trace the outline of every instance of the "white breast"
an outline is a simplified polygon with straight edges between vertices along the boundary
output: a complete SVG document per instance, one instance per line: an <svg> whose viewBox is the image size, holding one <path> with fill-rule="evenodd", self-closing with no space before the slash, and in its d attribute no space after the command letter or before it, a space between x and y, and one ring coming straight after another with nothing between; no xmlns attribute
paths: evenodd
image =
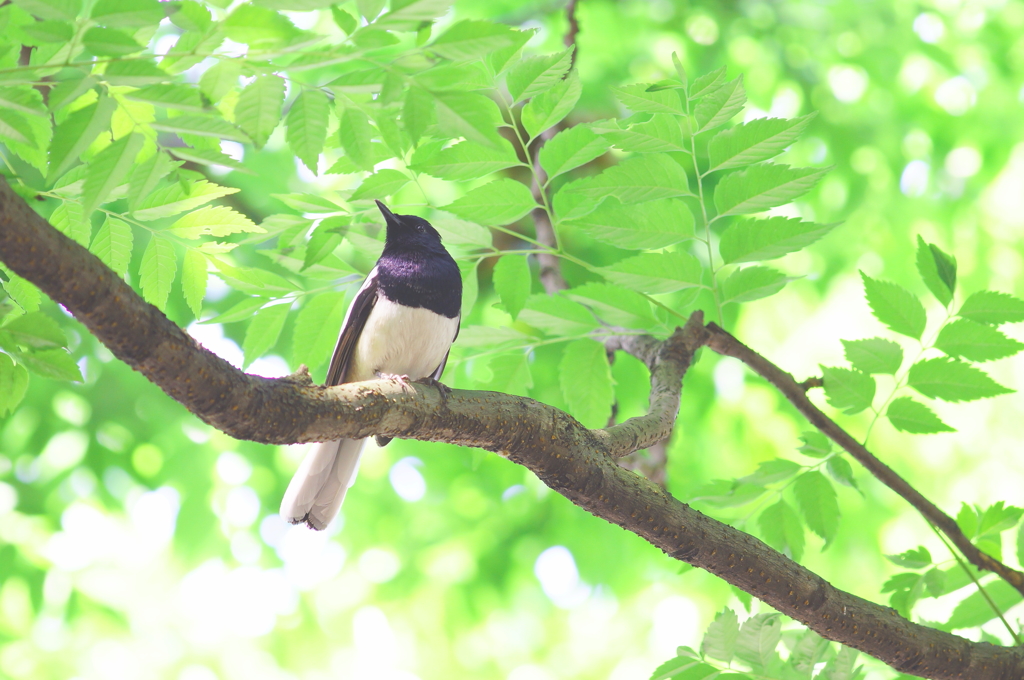
<svg viewBox="0 0 1024 680"><path fill-rule="evenodd" d="M450 348L458 327L459 318L448 318L424 308L411 308L394 303L380 295L368 318L355 348L353 359L347 375L348 382L375 379L378 373L409 376L413 380L428 376L438 367Z"/></svg>

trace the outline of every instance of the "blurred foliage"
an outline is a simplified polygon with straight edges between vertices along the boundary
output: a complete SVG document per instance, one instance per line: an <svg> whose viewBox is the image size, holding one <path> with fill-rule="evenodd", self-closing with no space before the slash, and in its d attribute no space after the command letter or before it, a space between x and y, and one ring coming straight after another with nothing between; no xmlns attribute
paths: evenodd
<svg viewBox="0 0 1024 680"><path fill-rule="evenodd" d="M827 662L837 675L855 662L847 651L830 650L708 574L685 568L632 535L587 515L499 456L449 446L403 441L368 451L340 519L326 536L284 526L274 512L302 450L240 443L211 430L118 361L58 307L41 299L39 309L64 335L25 353L60 352L64 340L85 381L77 384L33 376L19 408L0 423L0 673L15 678L443 678L645 678L682 645L728 663L730 632L739 626L781 640L788 664ZM1024 145L1021 85L1024 80L1024 3L1011 1L710 3L580 0L575 60L583 92L568 121L578 125L625 114L612 88L676 77L673 52L692 79L725 66L728 79L741 76L750 101L738 118L817 116L779 161L795 166L834 167L814 191L771 214L840 226L818 243L773 263L793 280L774 297L724 309L726 327L798 378L844 362L851 340L893 336L872 317L859 274L897 283L923 300L935 287L914 268L918 237L957 258L957 309L969 293L988 289L1023 294L1020 237L1024 230ZM977 639L1008 643L1011 636L924 522L887 490L818 441L782 397L734 363L705 353L687 378L679 424L668 451L668 488L681 500L783 548L836 586ZM309 240L329 254L305 270L303 295L263 297L297 300L281 326L275 312L261 323L278 331L270 343L246 339L255 308L243 267L292 276L246 245L226 256L201 298L204 319L230 312L218 323L194 324L195 299L175 284L142 281L149 237L135 225L131 261L109 260L208 347L257 374L281 375L305 360L321 379L336 331L294 336L304 313L335 329L362 273L372 265L380 235L337 222ZM1020 511L1012 507L1021 487L1019 396L934 409L952 432L913 438L883 420L871 430L872 449L951 515L982 548L1017 565ZM232 162L208 136L182 136L194 149L179 177L191 186L203 179L238 191L216 201L246 220L228 242L263 238L247 228L275 214L279 233L323 209L322 194L356 188L357 176L309 172L283 124L271 133L259 125L244 132L262 144ZM516 360L481 361L499 340L522 344L510 315L520 303L493 290L494 258L474 256L479 292L467 324L493 329L460 337L444 380L456 387L486 384L572 410L559 381L565 342L533 342ZM400 26L403 49L435 37L459 19L482 19L538 31L525 48L529 55L560 53L568 26L563 6L519 1L459 0L435 27ZM231 55L259 37L301 46L301 31L347 34L385 7L382 0L361 0L310 12L284 12L286 27L257 2L220 48ZM59 58L69 3L21 0L0 9L6 30L0 75L16 88L20 45L34 45L33 60ZM178 2L171 23L100 0L93 15L113 17L127 38L159 55L226 14L219 3ZM18 100L0 114L11 171L36 191L49 190L47 163L10 137L37 135L32 102ZM621 354L610 367L619 420L643 412L647 396L647 370ZM610 266L624 254L576 229L565 230L562 245L585 263ZM805 532L796 513L807 496L833 499L837 513L811 528L829 544ZM95 55L115 58L137 48L78 22ZM985 366L1001 385L1020 387L1024 364L1003 358ZM813 397L858 437L870 430L872 413L846 414ZM456 200L463 190L420 175L436 206ZM360 155L334 128L327 165ZM512 232L496 230L484 238L505 252L530 247ZM1005 612L1021 598L987 576L990 596ZM585 267L565 261L562 272L574 287L597 279ZM473 231L455 226L445 233L454 250L471 251ZM413 184L382 193L401 206L423 201ZM98 218L86 237L115 239L122 226ZM4 273L5 288L24 305L33 292ZM928 342L948 315L930 299ZM210 65L171 62L189 83ZM224 95L235 113L241 96L207 82L205 92ZM21 384L4 363L4 400ZM896 675L861 655L870 678ZM922 344L896 337L905 356L918 357ZM85 155L94 164L111 140L102 138ZM612 153L580 172L589 176L611 165ZM119 74L127 88L145 80L143 72ZM876 404L896 385L882 374ZM39 208L51 219L59 203L53 196ZM528 170L518 167L510 176L528 182ZM69 79L62 94L82 97ZM1005 614L1016 630L1020 608ZM714 313L706 294L695 302Z"/></svg>

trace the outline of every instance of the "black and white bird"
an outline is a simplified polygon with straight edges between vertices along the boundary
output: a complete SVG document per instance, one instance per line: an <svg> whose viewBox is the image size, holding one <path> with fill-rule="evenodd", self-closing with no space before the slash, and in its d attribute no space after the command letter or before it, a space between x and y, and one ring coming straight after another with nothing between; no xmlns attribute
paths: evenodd
<svg viewBox="0 0 1024 680"><path fill-rule="evenodd" d="M376 202L386 221L386 239L382 254L360 288L346 314L326 379L327 386L386 377L415 380L429 377L438 380L445 367L450 348L459 332L462 286L460 272L454 260L444 247L439 234L425 219L416 216L393 214L381 201ZM322 442L311 449L294 475L282 500L279 514L292 524L305 523L315 530L323 530L337 514L348 488L353 484L364 440L346 440ZM380 445L391 439L377 438Z"/></svg>

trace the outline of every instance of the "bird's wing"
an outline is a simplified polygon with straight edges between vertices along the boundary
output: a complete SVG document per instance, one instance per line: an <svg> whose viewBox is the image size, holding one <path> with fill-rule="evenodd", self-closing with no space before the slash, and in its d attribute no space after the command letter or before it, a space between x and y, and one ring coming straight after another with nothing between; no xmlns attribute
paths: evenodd
<svg viewBox="0 0 1024 680"><path fill-rule="evenodd" d="M332 360L327 375L325 386L332 386L341 384L345 381L355 348L369 316L376 303L378 295L378 272L376 266L368 275L355 297L346 314Z"/></svg>
<svg viewBox="0 0 1024 680"><path fill-rule="evenodd" d="M431 375L434 380L439 380L445 368L448 357L450 353L450 344L449 348L439 365ZM461 323L461 313L458 318L458 322L456 326L454 338L452 340L452 345L458 337Z"/></svg>

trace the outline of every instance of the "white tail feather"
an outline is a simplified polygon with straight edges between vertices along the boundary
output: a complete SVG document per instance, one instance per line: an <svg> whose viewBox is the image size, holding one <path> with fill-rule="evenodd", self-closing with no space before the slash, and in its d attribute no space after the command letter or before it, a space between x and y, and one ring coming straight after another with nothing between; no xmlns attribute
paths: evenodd
<svg viewBox="0 0 1024 680"><path fill-rule="evenodd" d="M289 522L295 524L306 522L312 529L323 530L337 515L347 490L354 482L364 440L345 439L317 444L309 451L290 482L280 506L280 515Z"/></svg>

